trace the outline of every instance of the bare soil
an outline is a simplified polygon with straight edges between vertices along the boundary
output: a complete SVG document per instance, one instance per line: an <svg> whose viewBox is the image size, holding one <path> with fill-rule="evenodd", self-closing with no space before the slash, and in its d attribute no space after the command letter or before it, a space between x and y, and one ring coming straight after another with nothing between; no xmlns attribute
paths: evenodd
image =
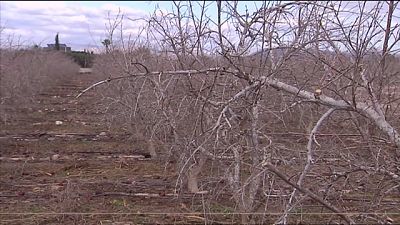
<svg viewBox="0 0 400 225"><path fill-rule="evenodd" d="M75 95L96 80L94 74L75 74L61 83L33 97L34 104L17 106L3 105L5 113L0 130L0 224L124 224L203 223L202 210L196 212L196 208L201 209L201 195L182 193L178 198L174 193L176 177L173 164L165 164L151 158L142 146L129 138L127 134L120 131L110 131L101 120L102 115L94 106L98 99L92 91L76 100Z"/></svg>

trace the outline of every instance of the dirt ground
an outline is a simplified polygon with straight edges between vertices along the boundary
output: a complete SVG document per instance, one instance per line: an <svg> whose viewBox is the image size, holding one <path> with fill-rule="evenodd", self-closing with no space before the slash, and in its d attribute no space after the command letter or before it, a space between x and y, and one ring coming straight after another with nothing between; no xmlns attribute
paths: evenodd
<svg viewBox="0 0 400 225"><path fill-rule="evenodd" d="M173 223L177 224L204 223L201 210L202 196L184 193L178 197L174 194L176 175L174 168L149 157L145 150L128 139L126 134L117 131L109 132L107 127L100 122L101 114L94 109L96 99L92 91L76 100L75 95L96 80L94 74L76 74L61 84L50 88L38 95L33 97L35 104L16 107L4 106L5 113L0 130L0 224L154 224Z"/></svg>

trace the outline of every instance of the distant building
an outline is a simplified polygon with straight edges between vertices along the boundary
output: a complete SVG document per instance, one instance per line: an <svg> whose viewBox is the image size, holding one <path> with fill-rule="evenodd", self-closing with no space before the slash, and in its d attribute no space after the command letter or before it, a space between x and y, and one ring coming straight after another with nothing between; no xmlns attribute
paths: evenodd
<svg viewBox="0 0 400 225"><path fill-rule="evenodd" d="M67 52L71 52L71 47L69 47L65 44L59 44L60 50L61 51ZM55 44L48 44L46 45L48 46L43 49L50 50L54 50L56 49Z"/></svg>

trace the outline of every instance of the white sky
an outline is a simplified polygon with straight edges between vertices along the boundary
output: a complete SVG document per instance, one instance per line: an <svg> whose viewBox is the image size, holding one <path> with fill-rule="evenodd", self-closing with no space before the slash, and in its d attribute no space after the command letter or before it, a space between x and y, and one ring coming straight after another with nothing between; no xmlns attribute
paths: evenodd
<svg viewBox="0 0 400 225"><path fill-rule="evenodd" d="M153 13L157 5L162 9L169 11L172 7L172 1L163 1L159 2L153 1L133 1L129 2L125 1L81 1L0 1L0 24L2 31L1 36L2 40L10 38L17 42L24 45L31 45L38 44L41 46L46 46L46 44L54 43L54 39L57 32L59 32L60 42L72 47L75 50L82 50L85 48L92 48L101 47L101 41L106 38L106 28L108 12L117 13L119 8L127 16L133 19L148 16ZM142 24L139 21L130 23L126 24L126 28L133 32L139 30Z"/></svg>
<svg viewBox="0 0 400 225"><path fill-rule="evenodd" d="M118 6L126 14L133 18L145 16L150 12L150 2L130 2L130 6L126 6L126 3L114 2L35 2L32 1L24 2L17 1L13 2L1 1L1 26L3 29L2 39L6 38L6 35L11 34L16 38L20 37L23 42L28 45L37 44L44 46L47 44L54 43L54 39L57 32L59 32L60 42L72 47L75 50L81 50L85 48L93 48L101 45L101 41L105 38L105 31L107 14L109 11L114 12L118 12Z"/></svg>

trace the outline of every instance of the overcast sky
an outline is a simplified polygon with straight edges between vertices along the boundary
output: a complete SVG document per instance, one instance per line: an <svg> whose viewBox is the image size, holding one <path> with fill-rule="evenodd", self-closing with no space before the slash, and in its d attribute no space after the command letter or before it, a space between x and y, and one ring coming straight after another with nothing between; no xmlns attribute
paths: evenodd
<svg viewBox="0 0 400 225"><path fill-rule="evenodd" d="M54 43L56 33L59 32L60 42L72 47L75 50L82 50L86 48L94 48L101 47L101 41L106 38L106 31L107 17L108 13L116 14L120 8L124 15L132 19L140 18L151 15L157 6L164 11L171 11L172 5L172 1L52 1L15 1L11 2L4 1L0 1L0 25L3 30L1 38L6 39L11 34L14 41L19 40L25 45L31 45L38 44L41 46L46 46L46 44ZM132 33L137 32L142 25L140 22L126 22L131 24L125 24L127 31ZM244 5L249 5L248 8L255 8L255 2L242 2L241 6L244 10Z"/></svg>
<svg viewBox="0 0 400 225"><path fill-rule="evenodd" d="M149 15L154 12L156 6L163 10L170 11L172 7L172 1L124 1L50 1L16 1L12 2L0 1L0 23L2 30L2 39L6 39L10 34L14 42L20 41L24 45L32 45L37 44L41 46L46 46L47 44L54 43L55 35L59 32L60 42L72 47L73 50L79 50L97 48L102 46L101 41L106 38L106 32L107 16L109 12L115 15L120 8L126 17L133 19L141 18ZM134 33L138 31L143 24L139 21L133 22L127 21L125 25L127 33Z"/></svg>
<svg viewBox="0 0 400 225"><path fill-rule="evenodd" d="M54 42L55 35L59 32L60 42L72 47L73 50L94 49L102 47L101 41L107 37L106 32L107 16L109 12L112 14L117 14L119 7L125 16L131 19L143 18L153 13L157 5L164 11L171 11L172 5L171 1L98 1L53 1L45 1L41 2L29 1L24 2L20 1L6 2L8 1L0 1L0 25L1 37L3 40L10 37L15 41L19 40L22 44L30 46L36 44L43 46ZM137 33L143 25L140 21L126 21L124 25L127 33ZM240 2L239 10L244 11L246 5L251 13L255 8L255 2ZM396 9L395 13L394 23L399 23L400 10ZM209 13L217 7L209 7ZM210 2L210 4L215 4L215 2Z"/></svg>
<svg viewBox="0 0 400 225"><path fill-rule="evenodd" d="M93 48L100 47L102 41L106 36L106 25L108 12L118 12L118 8L131 18L136 18L145 16L152 12L158 3L161 7L165 6L167 2L156 3L148 1L138 2L83 2L71 1L37 2L31 1L23 2L21 1L9 2L1 1L1 25L3 29L3 36L12 34L14 39L18 38L26 44L38 44L45 47L47 43L54 43L55 34L59 31L60 42L72 47L75 50L81 50L85 48Z"/></svg>

